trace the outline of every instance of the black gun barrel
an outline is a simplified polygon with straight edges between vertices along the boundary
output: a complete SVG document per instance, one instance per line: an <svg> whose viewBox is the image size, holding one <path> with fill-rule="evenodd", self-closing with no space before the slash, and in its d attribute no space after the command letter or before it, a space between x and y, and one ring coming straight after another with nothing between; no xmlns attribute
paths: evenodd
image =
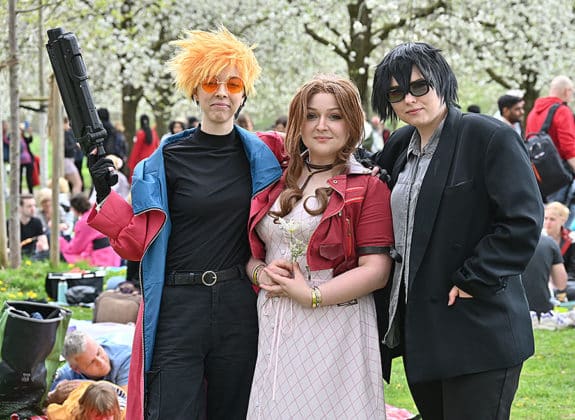
<svg viewBox="0 0 575 420"><path fill-rule="evenodd" d="M96 146L100 156L105 154L103 143L107 133L100 120L93 102L88 80L88 76L77 39L73 33L65 31L61 28L48 29L48 42L46 46L50 60L62 99L75 136L85 153L89 154Z"/></svg>

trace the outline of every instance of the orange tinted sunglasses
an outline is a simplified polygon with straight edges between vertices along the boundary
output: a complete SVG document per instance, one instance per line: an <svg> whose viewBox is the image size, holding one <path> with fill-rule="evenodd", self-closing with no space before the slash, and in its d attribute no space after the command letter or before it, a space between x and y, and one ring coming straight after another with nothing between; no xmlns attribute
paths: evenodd
<svg viewBox="0 0 575 420"><path fill-rule="evenodd" d="M213 93L217 91L220 84L225 84L226 88L229 93L234 94L242 92L244 88L243 80L239 77L234 76L229 78L225 81L220 81L215 77L210 77L204 80L201 85L202 89L207 93Z"/></svg>

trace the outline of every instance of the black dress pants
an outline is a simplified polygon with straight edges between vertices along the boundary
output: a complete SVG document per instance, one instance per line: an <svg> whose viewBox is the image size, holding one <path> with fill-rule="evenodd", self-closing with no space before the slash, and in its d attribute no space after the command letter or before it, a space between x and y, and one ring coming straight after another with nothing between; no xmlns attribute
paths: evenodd
<svg viewBox="0 0 575 420"><path fill-rule="evenodd" d="M470 374L447 379L413 384L409 384L412 396L421 416L425 420L509 420L511 405L518 387L522 364L514 367Z"/></svg>
<svg viewBox="0 0 575 420"><path fill-rule="evenodd" d="M258 326L256 302L256 295L247 279L217 283L211 287L202 285L184 286L164 286L151 370L146 373L145 420L168 419L172 420L217 419L245 419L257 354Z"/></svg>
<svg viewBox="0 0 575 420"><path fill-rule="evenodd" d="M31 164L21 164L20 169L20 193L22 192L23 182L23 173L25 170L26 174L26 182L28 187L28 191L31 195L33 192L33 186L34 188L33 181L33 163L29 163Z"/></svg>

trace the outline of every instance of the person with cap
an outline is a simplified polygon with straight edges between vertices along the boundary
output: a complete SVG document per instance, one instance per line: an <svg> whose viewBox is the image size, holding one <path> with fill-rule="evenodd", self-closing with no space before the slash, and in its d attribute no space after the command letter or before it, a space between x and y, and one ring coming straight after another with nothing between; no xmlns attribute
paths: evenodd
<svg viewBox="0 0 575 420"><path fill-rule="evenodd" d="M234 124L234 119L249 96L255 93L254 84L261 71L252 47L241 41L222 26L213 31L189 30L186 38L173 42L180 49L169 63L174 73L176 85L202 109L201 125L167 137L154 152L135 167L132 185L131 206L110 188L110 174L114 164L108 159L96 159L94 154L89 155L89 167L97 195L97 205L90 211L89 224L107 235L113 247L127 260L141 261L141 279L143 299L136 326L130 374L127 419L169 419L245 419L257 352L258 328L255 292L244 270L250 256L247 227L251 198L281 177L281 163L285 159L281 136L272 133L255 135Z"/></svg>

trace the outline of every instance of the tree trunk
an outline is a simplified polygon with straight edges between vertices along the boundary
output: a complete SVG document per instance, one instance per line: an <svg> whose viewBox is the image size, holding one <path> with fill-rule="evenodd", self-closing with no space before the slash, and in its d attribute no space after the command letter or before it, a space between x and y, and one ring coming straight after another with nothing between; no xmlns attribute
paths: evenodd
<svg viewBox="0 0 575 420"><path fill-rule="evenodd" d="M40 145L40 184L43 188L47 186L48 174L48 141L46 133L47 119L45 108L46 103L44 99L45 93L44 64L44 54L46 54L43 21L43 0L38 0L39 5L38 10L38 81L39 87L38 92L41 99L39 103L39 108L43 110L39 114L39 120L38 130Z"/></svg>
<svg viewBox="0 0 575 420"><path fill-rule="evenodd" d="M133 140L137 129L136 125L138 104L141 99L143 94L143 88L137 88L130 84L126 84L122 86L122 119L125 130L125 136L128 147L128 154L131 153L133 146Z"/></svg>
<svg viewBox="0 0 575 420"><path fill-rule="evenodd" d="M55 268L60 260L60 249L58 240L59 234L58 227L60 223L59 200L59 178L63 176L64 169L62 165L64 161L64 134L62 108L62 101L55 78L51 78L50 95L52 107L50 126L53 127L52 134L52 208L52 231L50 247L50 265Z"/></svg>
<svg viewBox="0 0 575 420"><path fill-rule="evenodd" d="M17 269L21 263L19 204L20 175L20 136L18 114L19 105L18 64L18 48L16 36L16 0L9 0L9 46L10 56L9 60L11 63L9 67L10 101L10 186L9 198L10 216L9 232L10 254L10 266Z"/></svg>
<svg viewBox="0 0 575 420"><path fill-rule="evenodd" d="M372 26L373 22L371 16L372 10L368 8L365 1L362 0L355 3L351 3L347 5L350 22L350 51L354 51L353 60L347 58L348 73L350 78L356 85L359 91L362 102L362 106L368 118L371 110L369 90L368 85L369 71L369 67L366 63L373 49L372 42ZM360 22L363 29L359 35L355 34L353 24L355 22Z"/></svg>
<svg viewBox="0 0 575 420"><path fill-rule="evenodd" d="M366 115L368 119L371 112L371 105L368 84L368 71L367 66L357 66L357 62L348 62L348 73L350 78L358 88L359 92L362 102L362 106Z"/></svg>

